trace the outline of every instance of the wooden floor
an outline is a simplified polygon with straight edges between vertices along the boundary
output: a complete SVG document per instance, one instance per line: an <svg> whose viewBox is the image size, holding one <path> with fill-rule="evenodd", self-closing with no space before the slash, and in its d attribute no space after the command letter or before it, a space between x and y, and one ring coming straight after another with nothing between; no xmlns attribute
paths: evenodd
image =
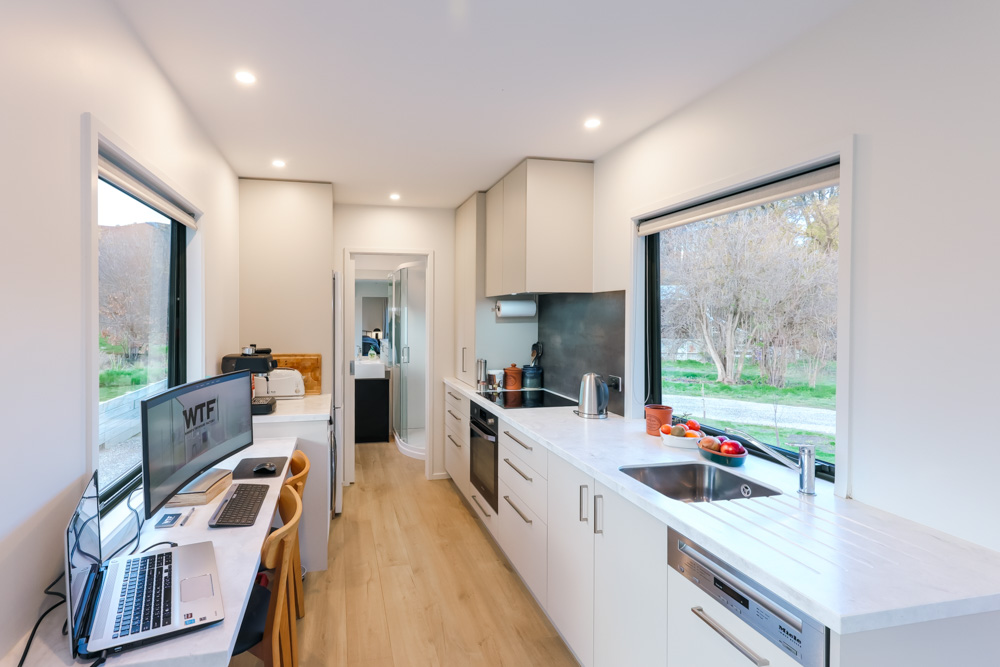
<svg viewBox="0 0 1000 667"><path fill-rule="evenodd" d="M577 664L524 585L464 504L451 481L426 481L423 462L402 456L391 443L369 443L356 445L357 471L355 484L345 490L343 514L332 522L328 571L306 574L307 616L299 621L300 664L304 667L327 665L369 667L416 665L471 665L550 666ZM261 663L246 653L231 660L232 667L247 667Z"/></svg>

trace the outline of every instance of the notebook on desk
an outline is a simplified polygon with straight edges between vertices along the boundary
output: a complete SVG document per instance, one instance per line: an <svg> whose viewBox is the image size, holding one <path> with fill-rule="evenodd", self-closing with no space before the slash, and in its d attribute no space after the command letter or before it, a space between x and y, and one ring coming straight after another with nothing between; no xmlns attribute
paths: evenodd
<svg viewBox="0 0 1000 667"><path fill-rule="evenodd" d="M111 654L152 643L220 621L225 617L213 543L204 542L176 547L147 554L139 553L104 560L102 556L97 476L95 471L67 527L66 536L66 570L68 625L73 657L93 658L104 652Z"/></svg>

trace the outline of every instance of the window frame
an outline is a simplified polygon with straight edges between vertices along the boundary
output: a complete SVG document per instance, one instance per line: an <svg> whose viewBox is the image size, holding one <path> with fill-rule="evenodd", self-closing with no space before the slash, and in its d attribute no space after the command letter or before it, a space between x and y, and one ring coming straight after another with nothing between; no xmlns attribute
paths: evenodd
<svg viewBox="0 0 1000 667"><path fill-rule="evenodd" d="M662 403L662 356L660 336L661 323L660 312L660 235L670 228L648 234L641 238L644 263L644 300L645 322L644 342L645 352L645 394L650 405ZM751 455L776 463L773 459L744 437L702 423L702 431L711 436L725 435L729 439L740 442ZM816 458L815 469L817 478L832 482L836 481L836 464ZM760 184L749 185L698 201L699 206L756 189ZM765 443L770 450L794 463L798 463L798 452ZM844 165L838 160L821 166L786 175L767 184L775 184L792 179L801 174L835 164ZM843 191L838 181L841 197L841 206L844 206ZM838 393L842 390L838 373ZM838 302L838 315L844 311ZM646 221L663 215L649 216ZM838 300L847 297L838 293ZM838 333L838 352L841 347ZM838 250L838 264L842 258ZM838 424L841 417L838 408ZM851 236L846 235L848 243Z"/></svg>

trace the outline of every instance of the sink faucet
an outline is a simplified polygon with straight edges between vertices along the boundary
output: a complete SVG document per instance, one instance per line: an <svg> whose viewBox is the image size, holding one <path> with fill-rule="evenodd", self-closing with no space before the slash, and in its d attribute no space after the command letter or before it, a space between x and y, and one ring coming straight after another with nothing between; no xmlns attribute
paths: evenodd
<svg viewBox="0 0 1000 667"><path fill-rule="evenodd" d="M798 445L798 452L799 456L798 465L791 463L785 456L775 453L771 447L757 440L745 432L735 429L729 428L725 431L737 434L753 444L764 453L782 464L799 473L799 487L798 492L803 495L816 495L815 488L815 477L816 445Z"/></svg>

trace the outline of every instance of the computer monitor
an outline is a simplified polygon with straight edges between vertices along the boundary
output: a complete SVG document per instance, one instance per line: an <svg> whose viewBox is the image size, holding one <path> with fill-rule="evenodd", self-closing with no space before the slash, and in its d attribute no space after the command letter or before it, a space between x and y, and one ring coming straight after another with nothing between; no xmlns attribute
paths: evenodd
<svg viewBox="0 0 1000 667"><path fill-rule="evenodd" d="M251 380L249 371L240 371L178 386L141 402L143 470L143 484L146 519L150 518L175 494L202 473L220 461L253 443L251 404Z"/></svg>

